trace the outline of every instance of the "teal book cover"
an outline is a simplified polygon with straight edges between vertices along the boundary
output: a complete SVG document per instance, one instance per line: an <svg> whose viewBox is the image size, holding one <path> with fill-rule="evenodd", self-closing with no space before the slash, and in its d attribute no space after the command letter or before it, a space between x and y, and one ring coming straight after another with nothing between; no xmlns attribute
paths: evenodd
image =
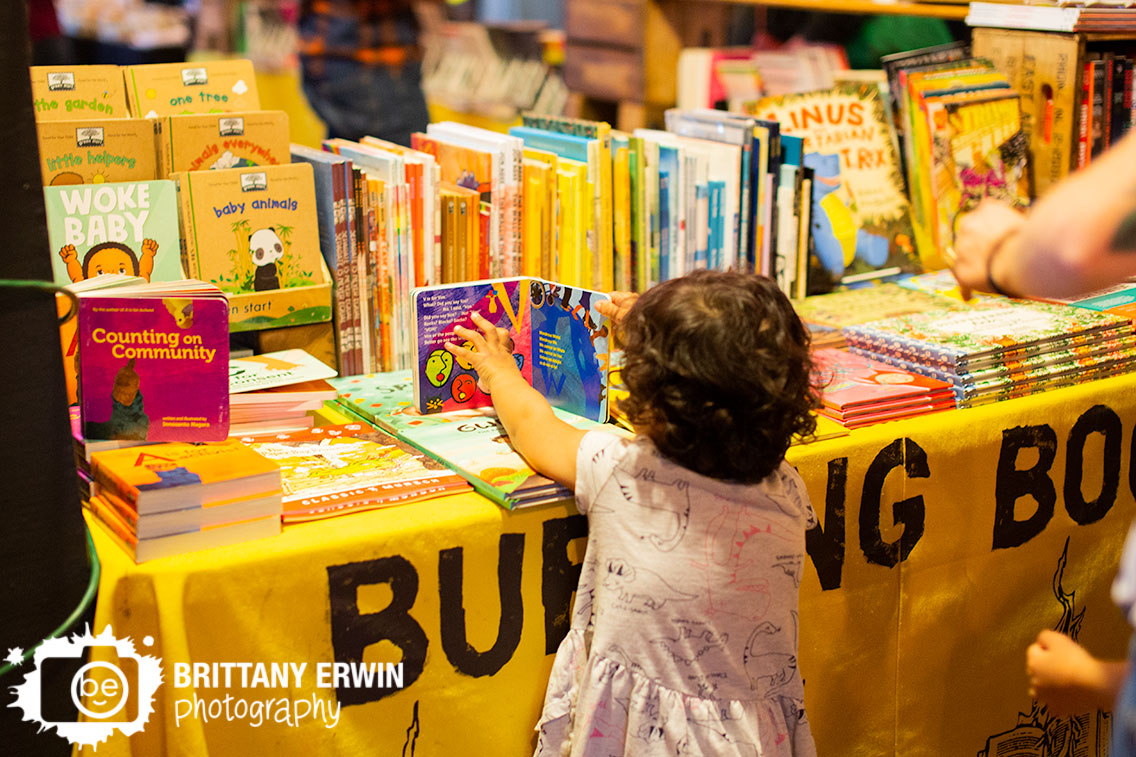
<svg viewBox="0 0 1136 757"><path fill-rule="evenodd" d="M180 256L180 239L176 191L172 180L146 181L53 186L44 187L44 194L54 281L63 286L107 273L116 273L139 276L148 281L175 281L183 279Z"/></svg>

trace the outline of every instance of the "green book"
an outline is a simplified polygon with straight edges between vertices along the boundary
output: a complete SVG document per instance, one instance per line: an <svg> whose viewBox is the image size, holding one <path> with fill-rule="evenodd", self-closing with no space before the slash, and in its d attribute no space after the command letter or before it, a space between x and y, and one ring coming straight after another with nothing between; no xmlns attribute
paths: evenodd
<svg viewBox="0 0 1136 757"><path fill-rule="evenodd" d="M153 180L127 182L52 186L44 187L44 194L54 281L62 285L85 280L104 273L113 273L139 276L148 281L175 281L183 279L180 258L180 240L176 192L172 181Z"/></svg>

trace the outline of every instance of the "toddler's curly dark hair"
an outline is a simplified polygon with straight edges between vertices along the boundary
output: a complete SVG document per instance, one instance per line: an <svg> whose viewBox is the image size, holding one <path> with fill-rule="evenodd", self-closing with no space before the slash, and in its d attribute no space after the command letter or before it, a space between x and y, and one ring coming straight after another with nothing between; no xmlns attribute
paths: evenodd
<svg viewBox="0 0 1136 757"><path fill-rule="evenodd" d="M810 337L788 300L771 279L753 274L702 270L657 285L639 297L619 327L624 347L623 381L630 395L619 405L639 432L650 438L665 457L693 471L720 480L742 483L757 483L778 468L795 434L810 435L817 425L810 411L819 405L819 391L811 378Z"/></svg>

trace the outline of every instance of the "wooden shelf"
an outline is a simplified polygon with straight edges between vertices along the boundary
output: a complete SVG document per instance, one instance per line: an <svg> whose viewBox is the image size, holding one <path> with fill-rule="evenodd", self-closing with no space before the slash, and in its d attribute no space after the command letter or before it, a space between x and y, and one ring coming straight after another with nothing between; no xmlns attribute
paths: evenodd
<svg viewBox="0 0 1136 757"><path fill-rule="evenodd" d="M716 2L809 10L857 14L878 14L932 17L948 20L963 20L967 14L969 6L965 3L948 3L914 2L910 0L897 0L893 2L866 0L712 0ZM703 0L686 0L692 2Z"/></svg>

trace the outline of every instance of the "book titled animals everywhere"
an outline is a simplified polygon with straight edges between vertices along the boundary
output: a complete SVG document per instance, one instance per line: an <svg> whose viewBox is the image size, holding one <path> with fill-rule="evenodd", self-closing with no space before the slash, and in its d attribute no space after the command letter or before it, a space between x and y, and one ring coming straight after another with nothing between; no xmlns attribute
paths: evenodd
<svg viewBox="0 0 1136 757"><path fill-rule="evenodd" d="M508 329L513 355L524 378L556 407L602 423L608 418L607 381L609 362L609 331L607 319L598 312L596 303L610 298L606 294L532 278L510 278L422 288L413 291L415 344L414 404L421 412L428 413L492 405L491 398L481 390L473 367L447 352L443 343L468 344L453 331L455 326L478 330L470 317L475 311L494 325Z"/></svg>
<svg viewBox="0 0 1136 757"><path fill-rule="evenodd" d="M172 182L158 180L43 187L54 279L57 284L66 285L106 273L140 276L148 281L176 281L183 278L180 263L180 239L175 188Z"/></svg>
<svg viewBox="0 0 1136 757"><path fill-rule="evenodd" d="M179 441L188 442L218 441L227 438L229 419L228 352L228 304L219 289L203 282L188 281L175 284L152 283L81 292L78 319L79 345L78 393L84 438L95 440Z"/></svg>

